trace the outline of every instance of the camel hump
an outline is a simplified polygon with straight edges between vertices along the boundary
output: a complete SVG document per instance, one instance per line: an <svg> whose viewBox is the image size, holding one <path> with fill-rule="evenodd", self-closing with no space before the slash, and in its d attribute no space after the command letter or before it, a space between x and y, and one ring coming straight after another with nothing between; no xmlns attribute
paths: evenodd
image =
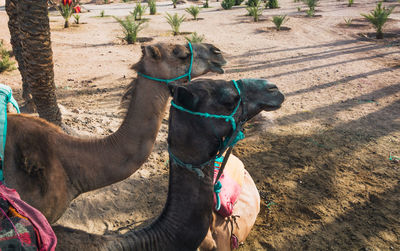
<svg viewBox="0 0 400 251"><path fill-rule="evenodd" d="M243 162L237 157L235 155L231 154L227 162L226 166L224 170L224 173L226 173L242 187L244 182L244 176L245 170Z"/></svg>
<svg viewBox="0 0 400 251"><path fill-rule="evenodd" d="M8 103L10 103L14 106L18 113L19 113L19 108L17 103L15 99L13 98L12 94L12 90L9 86L2 84L0 84L0 156L1 160L0 175L0 181L4 180L3 174L3 170L2 170L4 163L4 152L6 140L7 126L7 107Z"/></svg>

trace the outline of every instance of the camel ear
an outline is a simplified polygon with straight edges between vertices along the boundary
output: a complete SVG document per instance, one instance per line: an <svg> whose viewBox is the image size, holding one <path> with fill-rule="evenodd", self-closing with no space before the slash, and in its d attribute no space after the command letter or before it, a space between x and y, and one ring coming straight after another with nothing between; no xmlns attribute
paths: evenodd
<svg viewBox="0 0 400 251"><path fill-rule="evenodd" d="M179 86L174 89L174 99L177 105L179 105L187 109L192 111L196 111L199 100L198 96L189 91L186 87L180 86Z"/></svg>
<svg viewBox="0 0 400 251"><path fill-rule="evenodd" d="M148 52L151 54L149 54L153 59L160 60L161 58L161 53L157 47L155 46L151 46L151 45L146 47Z"/></svg>

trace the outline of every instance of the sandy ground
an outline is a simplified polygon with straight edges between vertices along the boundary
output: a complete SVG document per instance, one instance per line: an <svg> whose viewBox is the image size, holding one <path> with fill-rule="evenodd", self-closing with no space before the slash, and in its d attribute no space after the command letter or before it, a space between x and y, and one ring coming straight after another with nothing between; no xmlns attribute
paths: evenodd
<svg viewBox="0 0 400 251"><path fill-rule="evenodd" d="M281 0L279 9L265 10L259 23L252 22L243 6L224 11L216 1L211 3L212 8L202 10L199 21L188 20L182 24L181 31L203 33L206 41L222 49L229 62L224 75L206 75L211 78L236 79L251 77L262 77L276 83L286 96L284 106L279 110L266 114L246 127L247 139L240 143L235 152L243 161L257 184L262 198L262 208L253 231L241 250L400 250L400 163L389 159L389 153L400 157L400 3L390 2L384 5L397 6L385 29L390 35L382 41L373 40L373 28L358 15L374 9L375 1L356 0L354 6L349 8L345 1L320 1L315 18L306 18L304 12L298 12L297 7L305 9L304 4L286 0ZM50 14L58 99L63 111L64 122L83 135L96 136L108 135L118 128L121 118L117 112L121 95L136 73L128 68L140 58L140 44L126 45L118 37L122 36L120 28L112 17L96 18L104 8L106 15L124 16L133 9L133 4L113 3L108 5L84 5L91 11L82 14L81 25L63 29L63 20L55 13ZM147 163L127 180L83 195L76 199L58 223L96 233L123 231L159 214L165 201L167 186L166 120L164 121L153 152ZM151 20L139 36L153 39L150 43L162 41L184 43L184 36L172 37L163 14L153 16L145 15ZM0 82L13 86L17 99L21 101L21 83L18 71L0 74ZM10 49L4 0L0 0L0 37ZM290 17L283 31L277 32L272 29L271 15L286 14ZM169 2L160 2L158 11L183 14L189 3L173 8ZM354 18L351 26L345 26L343 18Z"/></svg>

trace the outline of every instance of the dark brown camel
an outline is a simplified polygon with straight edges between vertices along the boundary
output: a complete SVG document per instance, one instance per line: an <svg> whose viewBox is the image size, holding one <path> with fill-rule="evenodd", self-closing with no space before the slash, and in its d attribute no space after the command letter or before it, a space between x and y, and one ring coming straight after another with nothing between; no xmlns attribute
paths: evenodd
<svg viewBox="0 0 400 251"><path fill-rule="evenodd" d="M135 172L146 160L151 151L164 114L170 93L166 84L139 76L130 86L132 95L126 116L118 130L113 134L105 138L85 140L67 135L55 126L41 119L25 115L9 115L8 120L8 133L5 151L5 164L4 175L6 183L9 187L16 189L24 200L42 212L52 224L64 213L72 200L82 193L97 189L125 179ZM154 77L165 79L174 78L187 73L190 62L190 51L188 46L165 44L158 44L143 47L143 56L134 68L142 73ZM219 49L209 44L193 44L193 51L194 59L192 71L192 77L196 77L211 71L223 73L222 65L226 63Z"/></svg>
<svg viewBox="0 0 400 251"><path fill-rule="evenodd" d="M58 226L54 228L58 236L59 250L106 250L177 251L196 250L205 237L210 226L213 203L213 158L220 148L220 141L232 132L231 123L221 119L206 118L190 114L172 107L170 111L169 130L168 142L170 154L170 167L169 188L167 201L162 214L149 225L122 235L107 235L101 236ZM177 87L174 92L174 101L178 105L196 112L205 112L215 114L231 114L239 100L238 92L230 81L197 80L185 87ZM238 81L239 87L243 94L242 98L247 100L243 103L234 117L236 122L240 119L246 121L263 110L273 110L279 108L284 99L283 95L278 91L277 87L262 80L247 80L245 85L242 81ZM201 171L192 171L177 162L181 161L194 167L204 163ZM247 112L242 114L244 107ZM198 174L203 173L203 177Z"/></svg>

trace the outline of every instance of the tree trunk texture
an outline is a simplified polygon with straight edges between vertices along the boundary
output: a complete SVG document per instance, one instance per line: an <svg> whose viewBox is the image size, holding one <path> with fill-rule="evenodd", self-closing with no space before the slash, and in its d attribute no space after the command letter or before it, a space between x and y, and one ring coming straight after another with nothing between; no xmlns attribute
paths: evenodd
<svg viewBox="0 0 400 251"><path fill-rule="evenodd" d="M57 104L55 89L53 63L50 35L50 31L47 0L18 0L17 11L17 21L19 26L20 38L20 42L22 49L22 57L24 65L25 75L26 79L32 94L33 100L38 110L39 116L57 125L61 125L61 113Z"/></svg>
<svg viewBox="0 0 400 251"><path fill-rule="evenodd" d="M36 112L36 108L34 103L32 97L28 83L26 77L26 73L22 55L21 40L18 21L17 16L17 10L18 0L6 0L6 11L9 17L8 25L11 37L11 44L13 49L13 53L18 63L18 67L21 75L23 87L22 88L23 91L22 96L25 101L24 107L22 108L24 111L29 113Z"/></svg>

